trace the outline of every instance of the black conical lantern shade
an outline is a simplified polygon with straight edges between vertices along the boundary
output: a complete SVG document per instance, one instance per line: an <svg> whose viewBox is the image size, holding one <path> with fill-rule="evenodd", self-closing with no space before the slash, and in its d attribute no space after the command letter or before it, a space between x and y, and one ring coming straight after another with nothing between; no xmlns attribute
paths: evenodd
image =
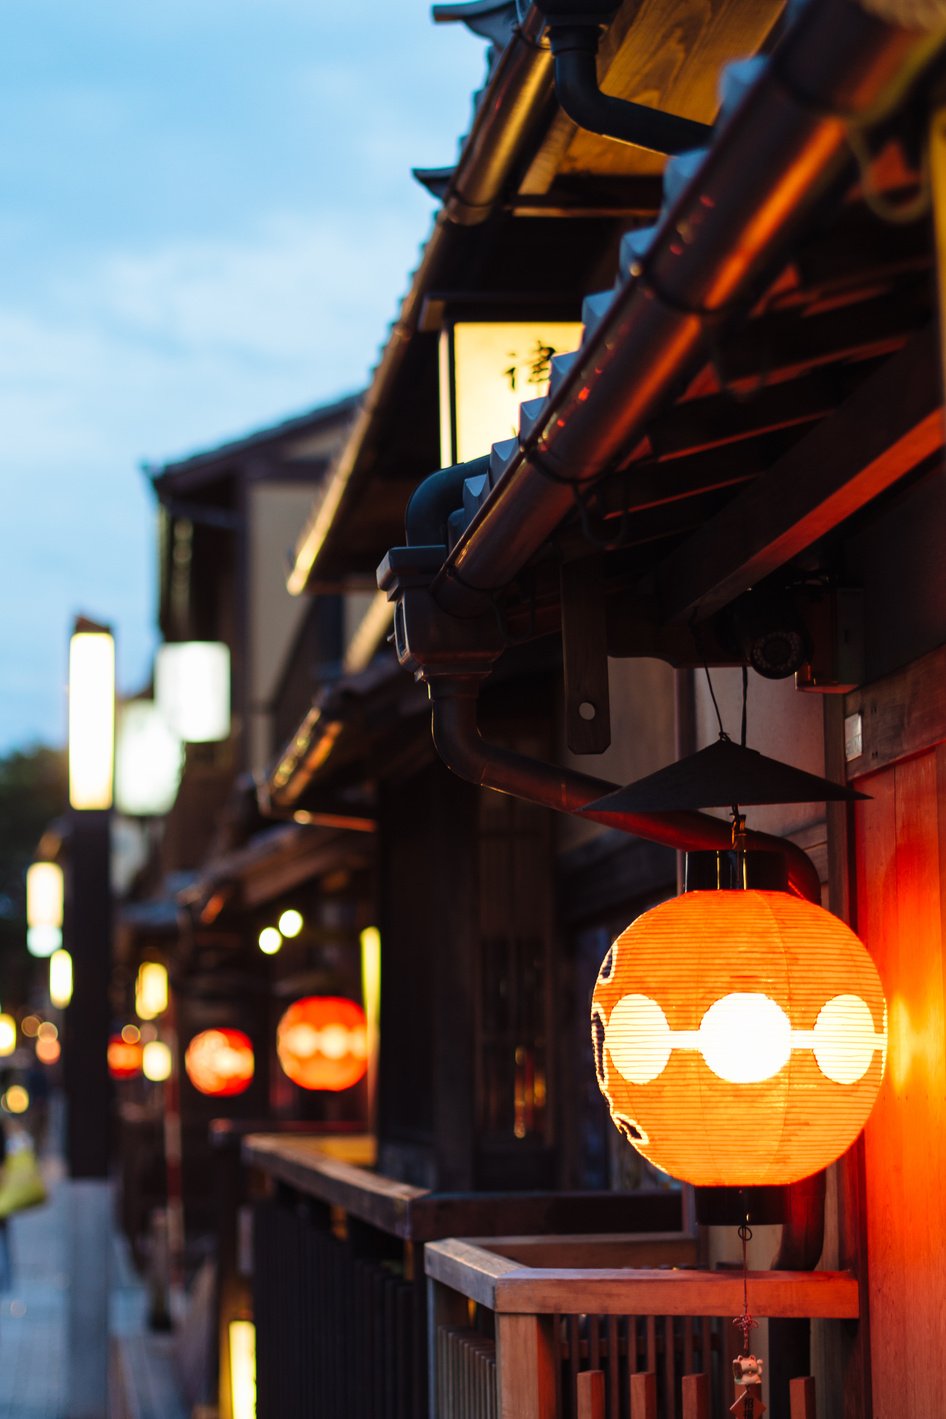
<svg viewBox="0 0 946 1419"><path fill-rule="evenodd" d="M585 805L582 811L644 814L721 807L829 801L855 801L869 796L848 787L806 772L725 739L721 740L640 780Z"/></svg>

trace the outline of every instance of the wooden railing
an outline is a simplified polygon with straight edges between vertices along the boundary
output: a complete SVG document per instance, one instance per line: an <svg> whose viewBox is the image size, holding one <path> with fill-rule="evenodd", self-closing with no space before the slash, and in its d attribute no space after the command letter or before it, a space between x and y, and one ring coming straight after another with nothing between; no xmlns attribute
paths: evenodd
<svg viewBox="0 0 946 1419"><path fill-rule="evenodd" d="M267 1192L254 1205L253 1302L257 1341L257 1413L265 1419L426 1419L432 1394L443 1419L499 1419L493 1338L481 1328L470 1329L467 1302L459 1302L459 1322L436 1337L438 1355L429 1355L424 1252L434 1240L462 1235L534 1237L541 1252L543 1234L630 1231L653 1235L660 1260L671 1260L674 1245L692 1247L691 1239L665 1235L681 1225L681 1195L671 1192L624 1195L605 1193L445 1194L415 1188L327 1154L325 1140L255 1135L243 1141L244 1161L266 1180ZM429 1388L434 1375L441 1391Z"/></svg>
<svg viewBox="0 0 946 1419"><path fill-rule="evenodd" d="M730 1362L736 1351L732 1320L743 1308L743 1278L733 1272L696 1270L686 1252L687 1239L650 1237L544 1238L538 1245L523 1238L484 1241L444 1240L427 1246L425 1259L429 1288L431 1391L436 1401L431 1419L479 1419L483 1413L506 1419L726 1419L734 1398ZM753 1272L749 1279L753 1313L765 1318L855 1318L858 1314L858 1287L854 1275L837 1272ZM482 1365L469 1392L457 1388L451 1359L462 1346L492 1357L492 1370ZM815 1414L811 1377L800 1377L792 1386L791 1419L807 1419ZM787 1413L789 1396L779 1396L776 1408Z"/></svg>

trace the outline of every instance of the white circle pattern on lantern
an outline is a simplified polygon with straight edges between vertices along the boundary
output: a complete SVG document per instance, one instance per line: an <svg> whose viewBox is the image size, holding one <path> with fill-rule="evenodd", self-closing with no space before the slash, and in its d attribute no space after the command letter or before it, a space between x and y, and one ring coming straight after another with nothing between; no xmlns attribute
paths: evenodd
<svg viewBox="0 0 946 1419"><path fill-rule="evenodd" d="M792 1047L792 1026L783 1009L763 993L732 993L714 1002L704 1015L698 1032L699 1048L708 1067L719 1077L733 1083L755 1083L772 1077L782 1069L790 1058Z"/></svg>
<svg viewBox="0 0 946 1419"><path fill-rule="evenodd" d="M869 1008L859 996L843 993L826 1002L819 1013L812 1033L812 1046L815 1058L821 1070L829 1079L840 1084L852 1084L862 1078L870 1066L876 1048L885 1046L885 1038L877 1035Z"/></svg>
<svg viewBox="0 0 946 1419"><path fill-rule="evenodd" d="M708 1067L720 1078L732 1083L758 1083L775 1077L788 1063L793 1049L811 1050L822 1073L836 1084L853 1084L863 1077L871 1065L875 1050L885 1051L886 1035L876 1031L869 1007L860 997L848 994L835 996L824 1004L812 1030L793 1030L788 1016L777 1003L761 993L730 993L710 1005L696 1031L671 1030L662 1006L645 994L629 994L616 1002L607 1026L609 1051L617 1071L631 1084L647 1084L662 1074L674 1049L698 1049Z"/></svg>
<svg viewBox="0 0 946 1419"><path fill-rule="evenodd" d="M641 994L630 994L619 1000L613 1009L609 1026L609 1047L616 1067L624 1078L635 1084L645 1084L659 1077L665 1068L674 1044L673 1035L664 1012L658 1003L649 997Z"/></svg>

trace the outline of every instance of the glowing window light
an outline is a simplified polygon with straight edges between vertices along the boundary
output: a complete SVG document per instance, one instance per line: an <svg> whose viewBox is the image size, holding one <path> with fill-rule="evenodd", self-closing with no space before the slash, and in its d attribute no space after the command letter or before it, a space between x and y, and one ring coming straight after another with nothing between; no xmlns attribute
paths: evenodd
<svg viewBox="0 0 946 1419"><path fill-rule="evenodd" d="M887 1039L886 1008L879 976L866 949L850 929L823 909L779 891L693 891L647 912L623 932L607 955L594 992L592 1026L596 1073L616 1126L640 1153L673 1176L703 1186L789 1183L827 1166L850 1146L867 1120L883 1077Z"/></svg>
<svg viewBox="0 0 946 1419"><path fill-rule="evenodd" d="M301 913L294 909L287 909L281 913L277 923L279 931L283 937L291 939L297 937L302 931L304 924L304 920Z"/></svg>
<svg viewBox="0 0 946 1419"><path fill-rule="evenodd" d="M57 1063L61 1056L61 1046L57 1038L37 1038L35 1046L36 1057L40 1063L47 1065Z"/></svg>
<svg viewBox="0 0 946 1419"><path fill-rule="evenodd" d="M103 631L78 631L71 637L69 664L69 725L68 729L69 801L73 808L81 810L103 810L111 807L113 791L114 721L115 707L115 652L113 636Z"/></svg>
<svg viewBox="0 0 946 1419"><path fill-rule="evenodd" d="M154 1082L162 1082L168 1079L172 1072L172 1056L170 1048L164 1041L154 1040L144 1046L142 1052L142 1071L148 1080Z"/></svg>
<svg viewBox="0 0 946 1419"><path fill-rule="evenodd" d="M230 651L224 643L192 641L163 644L158 650L155 661L155 701L168 726L182 741L192 743L224 741L230 734Z"/></svg>
<svg viewBox="0 0 946 1419"><path fill-rule="evenodd" d="M66 1009L71 1002L73 991L73 964L70 952L63 948L55 950L50 958L49 973L49 991L51 1004L58 1009Z"/></svg>
<svg viewBox="0 0 946 1419"><path fill-rule="evenodd" d="M22 1115L28 1110L30 1102L30 1095L23 1085L13 1084L0 1097L0 1105L6 1112L16 1115Z"/></svg>
<svg viewBox="0 0 946 1419"><path fill-rule="evenodd" d="M278 953L281 948L283 939L279 930L272 926L266 926L259 932L258 943L260 949L264 954L271 955Z"/></svg>
<svg viewBox="0 0 946 1419"><path fill-rule="evenodd" d="M26 943L29 954L38 959L47 959L62 946L62 932L59 927L48 925L28 926L26 936Z"/></svg>
<svg viewBox="0 0 946 1419"><path fill-rule="evenodd" d="M375 1110L380 1038L381 958L381 937L378 928L369 925L360 934L361 976L362 994L366 1023L366 1043L368 1090L368 1110L369 1120L373 1120Z"/></svg>
<svg viewBox="0 0 946 1419"><path fill-rule="evenodd" d="M116 743L115 800L119 812L131 816L157 816L168 813L175 802L181 778L184 754L182 740L173 732L154 701L128 701L119 708Z"/></svg>
<svg viewBox="0 0 946 1419"><path fill-rule="evenodd" d="M517 436L521 403L547 394L552 355L575 350L581 342L582 327L579 322L533 320L516 322L458 321L443 327L440 346L440 399L441 461L444 468L489 453L492 443Z"/></svg>
<svg viewBox="0 0 946 1419"><path fill-rule="evenodd" d="M63 922L64 884L63 871L59 863L39 861L31 864L26 873L26 898L28 927L48 926L62 928Z"/></svg>
<svg viewBox="0 0 946 1419"><path fill-rule="evenodd" d="M296 1001L283 1015L277 1028L277 1053L281 1067L293 1082L308 1090L340 1091L352 1087L364 1077L367 1069L367 1045L365 1015L358 1003L343 998L310 996Z"/></svg>
<svg viewBox="0 0 946 1419"><path fill-rule="evenodd" d="M185 1051L184 1064L186 1074L194 1088L204 1095L223 1097L239 1095L248 1088L253 1078L255 1064L252 1043L245 1033L237 1029L221 1028L202 1031L192 1038Z"/></svg>
<svg viewBox="0 0 946 1419"><path fill-rule="evenodd" d="M15 1019L10 1014L2 1013L0 1017L0 1057L7 1057L14 1052L17 1042L17 1028Z"/></svg>
<svg viewBox="0 0 946 1419"><path fill-rule="evenodd" d="M228 1327L230 1371L231 1405L232 1419L256 1419L257 1408L256 1397L256 1336L254 1323L248 1320L232 1320Z"/></svg>
<svg viewBox="0 0 946 1419"><path fill-rule="evenodd" d="M135 995L135 1011L141 1020L153 1020L168 1009L168 975L166 967L161 963L153 961L141 962L137 975Z"/></svg>

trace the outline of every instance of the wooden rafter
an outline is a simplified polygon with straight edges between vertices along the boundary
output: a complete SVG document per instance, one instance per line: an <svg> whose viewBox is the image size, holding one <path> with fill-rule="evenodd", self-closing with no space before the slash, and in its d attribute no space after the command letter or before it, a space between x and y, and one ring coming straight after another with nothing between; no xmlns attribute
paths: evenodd
<svg viewBox="0 0 946 1419"><path fill-rule="evenodd" d="M942 448L945 439L936 331L931 327L917 335L870 378L839 409L798 442L761 477L670 554L657 570L657 591L664 616L669 622L710 615L818 541Z"/></svg>

